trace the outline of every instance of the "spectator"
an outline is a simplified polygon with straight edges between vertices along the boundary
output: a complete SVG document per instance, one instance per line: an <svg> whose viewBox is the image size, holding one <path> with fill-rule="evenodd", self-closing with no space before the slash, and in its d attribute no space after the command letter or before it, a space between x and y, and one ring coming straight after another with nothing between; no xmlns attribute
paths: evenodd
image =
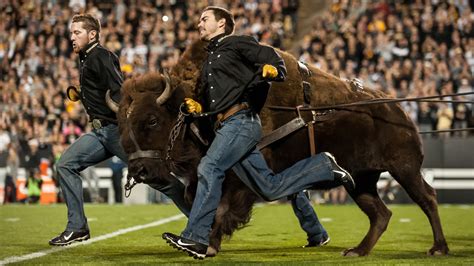
<svg viewBox="0 0 474 266"><path fill-rule="evenodd" d="M6 166L7 171L5 181L4 191L5 191L4 203L12 203L16 202L16 192L17 194L16 188L18 173L19 163L19 159L17 149L14 144L10 143L8 147L7 168Z"/></svg>
<svg viewBox="0 0 474 266"><path fill-rule="evenodd" d="M440 94L454 94L460 85L462 79L466 85L473 81L472 74L474 70L474 19L469 5L443 1L391 2L386 3L353 1L333 1L329 10L314 21L312 31L304 37L299 50L299 57L308 63L339 76L349 78L360 77L369 88L383 90L390 95L397 97L420 96L428 96ZM437 105L409 102L401 104L415 122L424 124L419 127L428 128L430 120L436 129L437 125L446 123L446 115L450 109L455 115L456 111L451 103L440 112ZM454 126L464 128L472 125L472 108L468 105L459 105L458 115L463 118L466 111L468 124L454 117ZM346 67L350 58L355 58L354 68ZM325 57L329 64L322 64L321 55ZM340 62L333 62L334 54ZM470 91L468 87L463 87L461 91ZM344 50L347 56L343 56L340 50ZM447 101L453 98L442 98ZM343 42L338 41L343 36Z"/></svg>
<svg viewBox="0 0 474 266"><path fill-rule="evenodd" d="M27 180L26 185L25 185L28 190L27 204L28 203L38 203L40 199L41 193L42 180L41 177L40 173L39 168L34 168L36 169L30 169L30 171L28 171L28 176Z"/></svg>
<svg viewBox="0 0 474 266"><path fill-rule="evenodd" d="M33 171L33 169L39 169L40 162L39 145L39 141L36 139L31 139L28 143L28 149L24 157L25 164L25 168L29 171Z"/></svg>
<svg viewBox="0 0 474 266"><path fill-rule="evenodd" d="M9 133L6 128L6 125L2 123L0 126L0 153L7 153L7 149L11 142L10 136Z"/></svg>
<svg viewBox="0 0 474 266"><path fill-rule="evenodd" d="M334 188L329 191L330 199L332 204L345 204L347 200L347 191L342 187L336 187L338 188Z"/></svg>
<svg viewBox="0 0 474 266"><path fill-rule="evenodd" d="M453 112L452 108L450 108L448 104L444 103L440 103L439 106L437 113L438 120L436 129L439 130L446 130L450 129L452 124L454 115ZM439 137L445 138L450 135L449 134L448 132L443 132L445 133L439 133Z"/></svg>
<svg viewBox="0 0 474 266"><path fill-rule="evenodd" d="M466 103L458 103L453 105L454 107L454 114L453 118L452 127L454 129L458 129L467 128L468 120L468 111L469 111ZM465 137L467 136L467 131L461 131L459 132L454 132L453 136L454 135ZM457 98L455 99L461 99L461 97Z"/></svg>

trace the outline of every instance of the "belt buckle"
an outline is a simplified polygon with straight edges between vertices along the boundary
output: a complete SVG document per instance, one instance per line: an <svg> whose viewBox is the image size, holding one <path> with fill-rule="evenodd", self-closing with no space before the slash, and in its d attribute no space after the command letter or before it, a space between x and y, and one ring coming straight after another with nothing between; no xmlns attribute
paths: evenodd
<svg viewBox="0 0 474 266"><path fill-rule="evenodd" d="M102 124L100 120L98 119L93 119L92 122L92 127L97 130L101 128L102 128Z"/></svg>

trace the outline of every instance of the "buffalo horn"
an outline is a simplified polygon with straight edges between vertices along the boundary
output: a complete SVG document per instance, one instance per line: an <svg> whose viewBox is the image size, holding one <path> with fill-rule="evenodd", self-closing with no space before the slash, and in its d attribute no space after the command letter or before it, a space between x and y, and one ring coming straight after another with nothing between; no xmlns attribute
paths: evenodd
<svg viewBox="0 0 474 266"><path fill-rule="evenodd" d="M110 90L107 90L106 95L106 102L108 106L113 112L117 113L119 110L119 106L115 101L114 102L110 96Z"/></svg>
<svg viewBox="0 0 474 266"><path fill-rule="evenodd" d="M164 77L166 82L166 86L163 92L156 100L156 104L160 106L161 105L168 100L168 99L171 95L171 91L170 78L166 71L163 75Z"/></svg>

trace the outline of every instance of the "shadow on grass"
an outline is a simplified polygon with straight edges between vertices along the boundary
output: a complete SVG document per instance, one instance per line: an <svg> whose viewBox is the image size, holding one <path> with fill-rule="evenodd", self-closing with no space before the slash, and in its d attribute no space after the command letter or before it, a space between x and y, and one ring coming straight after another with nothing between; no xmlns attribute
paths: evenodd
<svg viewBox="0 0 474 266"><path fill-rule="evenodd" d="M402 251L394 249L388 249L374 250L369 256L363 257L343 257L341 253L346 247L334 246L328 246L316 248L283 247L251 248L236 247L232 248L229 247L220 252L216 258L207 258L203 261L194 259L188 256L186 252L179 251L170 247L160 247L152 248L143 246L143 250L141 247L133 247L127 250L119 250L85 255L82 261L103 262L115 264L157 264L161 263L172 264L188 264L201 263L224 264L229 263L233 264L246 263L251 264L255 263L260 264L264 263L288 265L301 265L319 263L350 263L352 264L382 262L390 264L395 263L421 264L432 263L436 264L441 263L466 261L466 259L471 258L469 250L460 250L448 256L435 257L426 255L425 251L417 250L412 251L406 250Z"/></svg>
<svg viewBox="0 0 474 266"><path fill-rule="evenodd" d="M270 256L287 253L302 254L306 254L311 253L318 254L331 255L336 254L342 258L342 252L349 248L353 248L356 246L345 246L327 245L329 246L319 247L304 248L300 247L284 247L254 248L232 248L222 251L228 253L241 253L245 254L252 253L264 253ZM413 250L415 251L406 251L415 254L424 254L423 251L419 251ZM399 250L392 250L384 249L383 252L399 252ZM375 253L380 252L380 251L375 251Z"/></svg>

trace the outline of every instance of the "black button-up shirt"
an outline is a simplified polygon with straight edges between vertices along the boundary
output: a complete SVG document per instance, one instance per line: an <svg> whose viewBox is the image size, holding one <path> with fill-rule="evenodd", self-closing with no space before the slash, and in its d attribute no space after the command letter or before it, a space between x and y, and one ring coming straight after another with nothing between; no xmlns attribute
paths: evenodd
<svg viewBox="0 0 474 266"><path fill-rule="evenodd" d="M107 106L105 98L107 90L110 90L110 95L113 100L118 103L121 97L120 91L123 81L123 75L121 71L118 57L115 54L98 44L98 42L93 42L80 51L79 55L80 75L80 87L81 85L80 96L81 100L91 120L95 118L102 118L112 121L116 121L116 114Z"/></svg>
<svg viewBox="0 0 474 266"><path fill-rule="evenodd" d="M219 35L212 39L207 48L208 56L202 68L201 77L201 82L207 98L204 103L206 112L223 111L231 105L243 100L239 98L244 90L257 87L263 82L268 82L261 79L257 79L249 84L248 88L245 87L259 69L265 64L270 64L277 68L278 72L278 76L272 80L280 81L284 80L286 75L286 68L283 60L272 47L259 44L254 38L249 36L226 35Z"/></svg>

